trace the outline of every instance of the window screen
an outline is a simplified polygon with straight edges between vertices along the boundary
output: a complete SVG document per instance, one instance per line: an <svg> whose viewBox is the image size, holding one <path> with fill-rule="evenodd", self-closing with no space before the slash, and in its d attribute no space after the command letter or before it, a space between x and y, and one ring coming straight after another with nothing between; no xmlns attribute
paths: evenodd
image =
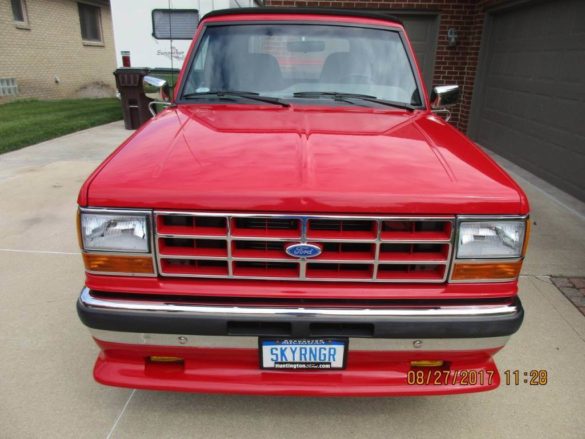
<svg viewBox="0 0 585 439"><path fill-rule="evenodd" d="M101 32L100 11L99 7L81 3L78 3L81 31L82 39L85 41L93 41L100 42L102 41Z"/></svg>
<svg viewBox="0 0 585 439"><path fill-rule="evenodd" d="M157 39L186 39L191 40L195 33L199 18L197 10L153 10L152 14L153 22L153 36Z"/></svg>

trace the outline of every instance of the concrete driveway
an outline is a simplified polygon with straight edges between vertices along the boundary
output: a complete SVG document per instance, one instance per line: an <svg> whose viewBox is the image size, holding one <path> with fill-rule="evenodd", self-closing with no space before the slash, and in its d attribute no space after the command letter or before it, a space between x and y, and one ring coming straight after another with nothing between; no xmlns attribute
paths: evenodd
<svg viewBox="0 0 585 439"><path fill-rule="evenodd" d="M91 372L98 350L77 317L74 304L83 281L83 270L75 235L76 193L84 179L112 149L129 134L119 122L71 135L0 156L0 378L0 438L159 437L385 437L585 437L585 317L551 284L548 275L585 276L585 218L581 204L559 194L556 198L543 191L541 183L532 184L533 178L510 165L513 172L527 177L518 179L528 194L533 206L533 235L521 282L521 294L526 310L525 324L496 359L500 370L548 370L549 381L546 386L502 386L494 392L459 396L373 399L324 399L204 395L138 391L105 387L94 383Z"/></svg>

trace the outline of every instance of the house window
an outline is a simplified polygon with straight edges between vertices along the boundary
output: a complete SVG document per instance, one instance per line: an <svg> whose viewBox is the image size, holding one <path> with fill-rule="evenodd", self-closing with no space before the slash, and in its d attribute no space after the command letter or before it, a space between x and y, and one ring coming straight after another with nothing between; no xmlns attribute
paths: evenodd
<svg viewBox="0 0 585 439"><path fill-rule="evenodd" d="M103 42L101 26L101 11L99 7L83 3L78 3L82 40L88 42L100 43Z"/></svg>
<svg viewBox="0 0 585 439"><path fill-rule="evenodd" d="M27 12L25 2L24 0L11 0L13 19L16 23L23 24L28 24L28 19Z"/></svg>
<svg viewBox="0 0 585 439"><path fill-rule="evenodd" d="M153 37L157 39L182 39L191 40L195 33L199 19L198 10L185 10L181 9L169 10L157 9L152 11Z"/></svg>

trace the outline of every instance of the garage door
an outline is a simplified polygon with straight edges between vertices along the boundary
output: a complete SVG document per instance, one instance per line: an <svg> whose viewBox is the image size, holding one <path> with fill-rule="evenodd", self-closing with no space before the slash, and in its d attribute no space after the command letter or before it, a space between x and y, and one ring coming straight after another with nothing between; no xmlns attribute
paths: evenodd
<svg viewBox="0 0 585 439"><path fill-rule="evenodd" d="M585 0L556 0L530 3L521 7L492 14L488 22L488 29L484 39L485 51L480 67L470 129L471 136L480 144L511 160L578 198L585 200Z"/></svg>
<svg viewBox="0 0 585 439"><path fill-rule="evenodd" d="M415 14L406 15L393 13L402 21L412 45L422 71L424 82L428 89L431 87L434 68L437 37L437 31L438 19L437 15Z"/></svg>

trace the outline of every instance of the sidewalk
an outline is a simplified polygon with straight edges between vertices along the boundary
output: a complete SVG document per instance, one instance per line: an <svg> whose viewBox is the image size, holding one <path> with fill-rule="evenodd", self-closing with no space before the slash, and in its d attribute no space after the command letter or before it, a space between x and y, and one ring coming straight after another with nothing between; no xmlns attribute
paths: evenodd
<svg viewBox="0 0 585 439"><path fill-rule="evenodd" d="M553 284L550 277L585 278L585 218L578 203L543 192L538 181L503 162L515 174L531 200L533 227L531 244L519 286L527 315L523 326L496 360L501 371L547 370L548 382L545 386L505 385L489 393L440 397L366 399L322 399L204 395L141 391L104 387L93 382L91 371L98 351L75 313L75 301L83 282L83 270L75 233L76 194L84 179L130 132L119 122L76 133L0 156L0 345L6 357L0 363L0 424L2 437L87 438L230 437L352 438L425 437L549 437L582 438L585 427L585 379L585 317Z"/></svg>

